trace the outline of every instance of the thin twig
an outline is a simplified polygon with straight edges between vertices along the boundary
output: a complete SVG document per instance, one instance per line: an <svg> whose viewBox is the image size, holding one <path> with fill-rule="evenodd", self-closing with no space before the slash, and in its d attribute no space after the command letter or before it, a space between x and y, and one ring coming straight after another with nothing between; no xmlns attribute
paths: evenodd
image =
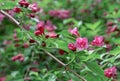
<svg viewBox="0 0 120 81"><path fill-rule="evenodd" d="M87 81L85 78L80 75L70 68L64 63L57 58L49 52L45 50L44 51L45 53L51 57L60 64L64 67L69 71L72 72L72 73L83 81ZM14 18L3 10L0 10L0 12L10 19L11 20L23 30L24 30L21 26L19 22ZM27 33L26 33L29 38L33 38Z"/></svg>

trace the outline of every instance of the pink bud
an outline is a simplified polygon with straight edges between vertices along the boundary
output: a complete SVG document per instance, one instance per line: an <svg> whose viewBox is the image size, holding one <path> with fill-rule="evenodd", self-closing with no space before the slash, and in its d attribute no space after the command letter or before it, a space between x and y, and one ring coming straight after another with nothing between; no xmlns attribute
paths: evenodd
<svg viewBox="0 0 120 81"><path fill-rule="evenodd" d="M79 37L80 36L77 28L75 27L74 29L70 29L68 30L71 34L76 36Z"/></svg>
<svg viewBox="0 0 120 81"><path fill-rule="evenodd" d="M68 43L68 48L73 51L76 51L76 47L74 43L70 43L69 45Z"/></svg>

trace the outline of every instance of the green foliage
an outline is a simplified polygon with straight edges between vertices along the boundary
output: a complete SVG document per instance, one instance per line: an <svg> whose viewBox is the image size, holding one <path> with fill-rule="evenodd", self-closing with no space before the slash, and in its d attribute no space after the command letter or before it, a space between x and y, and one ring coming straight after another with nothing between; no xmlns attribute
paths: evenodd
<svg viewBox="0 0 120 81"><path fill-rule="evenodd" d="M120 1L118 0L62 0L64 1L58 0L28 0L29 4L36 3L37 3L39 8L40 8L40 12L32 12L28 6L28 8L22 7L18 4L18 0L0 0L0 11L1 9L11 14L8 10L13 10L14 7L19 7L22 11L19 13L12 12L14 13L12 17L16 19L16 20L20 22L20 25L18 27L10 18L6 17L2 19L1 12L0 15L0 81L1 81L1 77L5 76L6 77L6 81L23 81L26 79L30 79L30 81L70 81L68 80L77 81L82 81L81 79L76 76L71 72L59 63L53 59L53 57L46 54L44 50L48 51L49 53L53 54L53 56L66 64L70 68L83 77L88 81L112 81L112 78L107 78L104 74L104 70L113 66L117 66L117 76L116 81L120 81L120 61L120 37L120 17L119 19L120 13L120 6L119 8ZM75 43L78 36L72 35L69 30L70 28L72 29L76 27L78 30L78 32L82 38L86 37L89 41L89 48L84 50L80 51L79 50L73 51L68 48L68 44L71 43ZM37 36L33 33L37 30L36 25L39 21L43 21L47 22L47 20L50 20L51 22L49 26L56 26L56 28L52 33L55 33L59 36L53 37L48 37L48 39L46 34L47 34L51 33L51 32L47 30L44 25L45 30L43 34L39 36ZM70 10L70 18L63 19L58 17L51 17L49 13L50 10ZM95 46L90 43L94 40L95 35L96 36L103 36L104 38L104 46ZM18 60L14 61L13 57L17 55L21 53L24 58L23 62ZM114 24L110 26L107 26L106 22L110 22L109 21L113 22ZM117 25L117 29L108 30L109 27L115 28L113 27ZM29 42L31 38L35 40L37 42L31 43ZM34 14L35 16L34 18L29 17L30 14ZM28 47L24 48L24 44L28 43ZM15 44L19 44L21 46L16 47ZM109 35L107 31L111 32L110 33ZM15 34L17 34L17 37L15 37ZM60 53L60 50L62 50L62 53ZM106 45L111 45L109 46Z"/></svg>

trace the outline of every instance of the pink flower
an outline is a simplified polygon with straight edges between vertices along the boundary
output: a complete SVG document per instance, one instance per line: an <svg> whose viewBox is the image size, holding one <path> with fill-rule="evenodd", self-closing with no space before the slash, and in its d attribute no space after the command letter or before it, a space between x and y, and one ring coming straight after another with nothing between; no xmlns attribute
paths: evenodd
<svg viewBox="0 0 120 81"><path fill-rule="evenodd" d="M76 51L76 47L74 43L70 43L69 45L68 43L68 48L73 51Z"/></svg>
<svg viewBox="0 0 120 81"><path fill-rule="evenodd" d="M104 75L109 78L116 78L117 74L117 70L115 66L113 66L113 67L105 69L104 71Z"/></svg>
<svg viewBox="0 0 120 81"><path fill-rule="evenodd" d="M96 36L92 42L90 43L94 46L103 46L104 44L104 38L101 36Z"/></svg>
<svg viewBox="0 0 120 81"><path fill-rule="evenodd" d="M52 24L53 23L49 20L47 20L45 27L48 32L52 32L52 31L56 30L56 26Z"/></svg>
<svg viewBox="0 0 120 81"><path fill-rule="evenodd" d="M6 77L0 77L0 81L5 81Z"/></svg>
<svg viewBox="0 0 120 81"><path fill-rule="evenodd" d="M5 17L4 15L0 13L0 22L2 22Z"/></svg>
<svg viewBox="0 0 120 81"><path fill-rule="evenodd" d="M40 11L40 9L37 4L38 3L34 3L29 5L29 9L33 11L31 12L36 12Z"/></svg>
<svg viewBox="0 0 120 81"><path fill-rule="evenodd" d="M76 39L75 47L76 45L76 47L79 51L84 50L88 48L88 39L86 38L80 38L80 37Z"/></svg>
<svg viewBox="0 0 120 81"><path fill-rule="evenodd" d="M76 26L75 28L67 30L71 33L71 34L76 36L79 37L80 36L78 30Z"/></svg>

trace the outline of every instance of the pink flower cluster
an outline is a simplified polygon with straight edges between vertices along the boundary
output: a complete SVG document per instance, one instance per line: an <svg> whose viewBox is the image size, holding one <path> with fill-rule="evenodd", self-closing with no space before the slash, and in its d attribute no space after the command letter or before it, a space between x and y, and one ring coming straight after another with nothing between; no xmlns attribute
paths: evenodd
<svg viewBox="0 0 120 81"><path fill-rule="evenodd" d="M58 37L58 36L55 31L56 30L56 26L52 24L53 23L49 20L47 20L46 23L44 21L40 21L36 26L36 28L37 30L33 33L37 36L44 34L45 34L46 38L54 38ZM45 28L47 31L47 33L44 33Z"/></svg>
<svg viewBox="0 0 120 81"><path fill-rule="evenodd" d="M113 67L105 69L104 71L104 75L109 78L116 78L117 76L117 70L115 66L113 66Z"/></svg>
<svg viewBox="0 0 120 81"><path fill-rule="evenodd" d="M70 17L70 11L68 10L50 10L49 13L50 16L55 17L62 19L65 19Z"/></svg>
<svg viewBox="0 0 120 81"><path fill-rule="evenodd" d="M70 43L68 44L68 48L73 51L76 51L76 49L80 51L87 49L88 49L89 46L88 39L84 37L85 38L80 37L80 35L77 28L72 28L74 29L69 29L69 31L71 34L72 35L76 36L77 37L76 40L75 45L74 43ZM104 44L104 38L101 36L96 36L92 42L90 43L94 46L103 46Z"/></svg>

